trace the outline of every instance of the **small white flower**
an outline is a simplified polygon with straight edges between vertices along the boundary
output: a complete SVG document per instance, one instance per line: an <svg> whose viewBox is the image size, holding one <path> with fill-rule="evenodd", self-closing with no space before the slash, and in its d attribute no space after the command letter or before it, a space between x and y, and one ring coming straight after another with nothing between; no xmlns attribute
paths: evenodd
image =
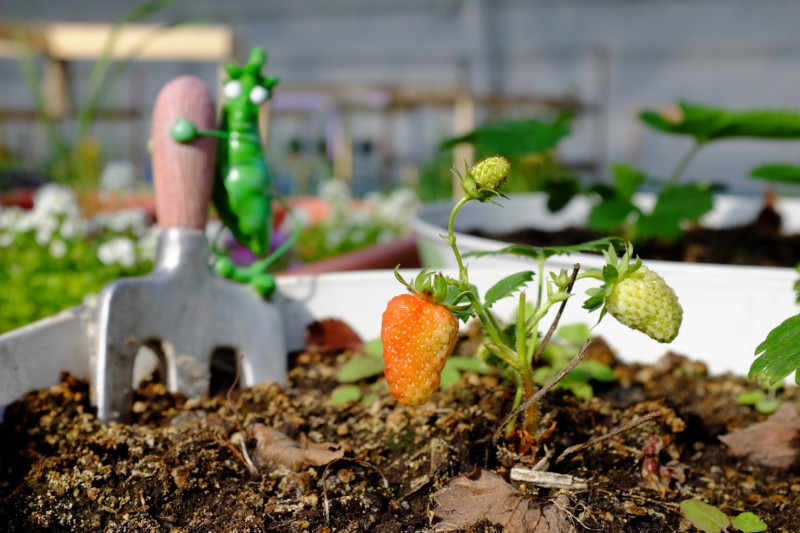
<svg viewBox="0 0 800 533"><path fill-rule="evenodd" d="M420 200L414 191L410 189L397 189L390 194L385 200L380 202L378 206L377 216L382 221L399 228L405 228L412 214L420 205Z"/></svg>
<svg viewBox="0 0 800 533"><path fill-rule="evenodd" d="M136 246L140 260L143 261L155 261L159 236L161 232L160 227L156 225L153 225L146 230L143 236L140 237Z"/></svg>
<svg viewBox="0 0 800 533"><path fill-rule="evenodd" d="M78 217L80 214L80 209L74 192L67 187L56 184L48 184L39 188L34 197L34 206L33 211L39 214L48 215L63 215L68 218L73 217Z"/></svg>
<svg viewBox="0 0 800 533"><path fill-rule="evenodd" d="M5 248L10 246L14 243L15 239L15 235L12 233L0 233L0 247Z"/></svg>
<svg viewBox="0 0 800 533"><path fill-rule="evenodd" d="M88 293L83 297L82 305L88 308L94 308L97 306L98 298L98 293Z"/></svg>
<svg viewBox="0 0 800 533"><path fill-rule="evenodd" d="M86 227L85 221L81 219L67 219L62 222L59 231L60 237L70 240L84 235Z"/></svg>
<svg viewBox="0 0 800 533"><path fill-rule="evenodd" d="M53 239L50 244L49 248L49 252L51 256L58 259L64 257L67 251L67 247L63 240L59 239Z"/></svg>
<svg viewBox="0 0 800 533"><path fill-rule="evenodd" d="M335 209L339 208L343 209L347 208L352 198L350 187L342 180L334 178L329 180L323 181L319 186L319 191L318 196L322 199L328 201Z"/></svg>
<svg viewBox="0 0 800 533"><path fill-rule="evenodd" d="M106 164L101 175L99 185L101 190L106 191L123 191L132 190L136 183L136 167L131 161L113 161Z"/></svg>
<svg viewBox="0 0 800 533"><path fill-rule="evenodd" d="M117 233L125 233L129 231L137 237L143 235L149 226L148 214L142 208L134 208L108 213L99 213L92 218L89 224L93 231L107 229Z"/></svg>
<svg viewBox="0 0 800 533"><path fill-rule="evenodd" d="M134 243L132 240L126 237L116 237L102 244L98 247L97 256L100 261L104 264L109 265L116 263L126 267L131 267L135 265L136 261L136 253Z"/></svg>
<svg viewBox="0 0 800 533"><path fill-rule="evenodd" d="M0 208L0 229L11 230L16 230L16 226L20 218L23 216L24 212L19 206L11 206L10 207Z"/></svg>

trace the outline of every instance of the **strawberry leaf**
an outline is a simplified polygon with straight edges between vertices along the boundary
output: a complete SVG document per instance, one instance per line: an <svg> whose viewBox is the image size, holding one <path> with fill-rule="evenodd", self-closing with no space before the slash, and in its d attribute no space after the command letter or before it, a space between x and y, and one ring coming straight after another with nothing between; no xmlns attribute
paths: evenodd
<svg viewBox="0 0 800 533"><path fill-rule="evenodd" d="M646 179L646 175L642 172L628 165L622 164L615 164L611 166L614 189L618 197L627 200L631 200L633 196Z"/></svg>
<svg viewBox="0 0 800 533"><path fill-rule="evenodd" d="M383 346L381 338L376 338L368 341L364 344L364 350L365 354L369 356L378 358L382 358L383 354Z"/></svg>
<svg viewBox="0 0 800 533"><path fill-rule="evenodd" d="M477 257L505 255L515 255L532 258L532 259L547 258L556 255L590 252L597 253L603 252L610 245L620 250L625 248L625 241L617 237L607 237L580 244L567 246L549 247L540 248L522 245L513 245L494 251L478 251L465 253L463 257Z"/></svg>
<svg viewBox="0 0 800 533"><path fill-rule="evenodd" d="M469 143L475 145L479 152L500 155L507 157L518 157L534 153L543 152L557 145L559 141L570 133L569 123L571 118L569 114L563 114L551 122L535 120L525 120L509 121L497 124L488 124L478 128L467 134L442 141L439 148L446 151L461 143Z"/></svg>
<svg viewBox="0 0 800 533"><path fill-rule="evenodd" d="M613 197L604 200L594 206L591 210L588 216L587 221L589 228L599 231L614 231L626 221L631 213L639 210L634 204L626 199Z"/></svg>
<svg viewBox="0 0 800 533"><path fill-rule="evenodd" d="M731 519L731 525L745 533L752 533L767 531L767 524L762 521L757 515L751 512L744 512Z"/></svg>
<svg viewBox="0 0 800 533"><path fill-rule="evenodd" d="M587 324L581 323L577 323L573 324L567 324L560 326L556 332L557 337L571 343L579 345L586 341L591 336L591 331Z"/></svg>
<svg viewBox="0 0 800 533"><path fill-rule="evenodd" d="M757 167L751 171L751 177L768 181L780 183L800 184L800 166L789 164L768 164Z"/></svg>
<svg viewBox="0 0 800 533"><path fill-rule="evenodd" d="M748 375L751 378L757 375L761 375L765 377L770 385L774 384L782 380L792 372L800 368L800 314L786 320L767 334L767 338L754 350L756 355L761 354L752 364Z"/></svg>
<svg viewBox="0 0 800 533"><path fill-rule="evenodd" d="M460 380L461 376L461 372L451 364L449 359L445 364L440 375L440 389L446 388L456 383Z"/></svg>
<svg viewBox="0 0 800 533"><path fill-rule="evenodd" d="M697 528L706 533L719 533L730 525L730 519L720 510L716 507L697 500L686 500L680 503L681 510L689 521Z"/></svg>
<svg viewBox="0 0 800 533"><path fill-rule="evenodd" d="M341 383L352 383L381 374L384 370L384 362L383 358L369 356L367 357L356 357L349 360L340 367L337 373L337 380Z"/></svg>
<svg viewBox="0 0 800 533"><path fill-rule="evenodd" d="M511 295L534 278L534 271L523 271L511 275L499 281L486 292L485 301L485 307L491 307L497 301Z"/></svg>
<svg viewBox="0 0 800 533"><path fill-rule="evenodd" d="M493 369L483 361L475 357L470 357L453 355L448 358L446 365L461 371L467 371L480 374L489 374L493 373Z"/></svg>
<svg viewBox="0 0 800 533"><path fill-rule="evenodd" d="M659 195L656 204L651 213L641 215L635 226L640 237L644 238L656 236L669 240L674 240L682 234L682 223L686 221L695 221L711 210L713 206L713 191L710 185L696 183L665 188Z"/></svg>
<svg viewBox="0 0 800 533"><path fill-rule="evenodd" d="M712 108L686 102L678 102L683 117L677 121L669 120L660 114L651 110L646 110L640 114L640 119L648 125L662 132L671 134L690 135L700 143L727 138L739 137L769 139L800 139L800 113L781 110L759 110L731 111L720 108Z"/></svg>
<svg viewBox="0 0 800 533"><path fill-rule="evenodd" d="M338 387L331 393L330 402L337 405L343 404L351 402L355 402L361 399L362 395L361 391L357 385L344 385L339 387Z"/></svg>

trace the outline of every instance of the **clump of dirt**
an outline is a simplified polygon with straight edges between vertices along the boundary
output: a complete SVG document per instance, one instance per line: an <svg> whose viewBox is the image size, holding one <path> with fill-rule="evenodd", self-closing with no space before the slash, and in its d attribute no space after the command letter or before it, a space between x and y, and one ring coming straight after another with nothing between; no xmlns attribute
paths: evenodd
<svg viewBox="0 0 800 533"><path fill-rule="evenodd" d="M677 240L669 241L658 239L649 239L636 243L636 254L649 260L658 260L739 265L794 267L800 257L800 236L781 233L781 217L772 206L766 205L756 219L749 224L723 229L712 229L698 226L687 228ZM491 233L475 229L466 232L472 235L517 244L536 246L562 246L599 239L608 235L578 227L570 227L555 232L526 228L506 233Z"/></svg>
<svg viewBox="0 0 800 533"><path fill-rule="evenodd" d="M621 364L606 352L601 355L614 367L616 383L595 384L595 397L585 402L559 389L550 394L542 406L542 432L533 444L513 436L493 442L493 434L512 401L500 377L464 373L460 382L435 394L429 404L404 408L390 396L380 377L362 386L383 391L371 403L332 404L328 399L336 385L335 370L357 351L304 352L293 356L288 388L267 384L232 392L230 401L224 396L190 399L168 393L161 384L149 383L138 390L131 424L99 423L90 404L87 383L67 375L51 389L31 392L7 409L0 431L0 521L7 531L183 531L303 532L526 531L492 501L485 516L468 525L448 526L447 517L460 513L458 491L467 491L464 505L473 509L486 485L550 517L560 513L563 531L666 532L692 529L678 511L680 502L694 497L718 506L730 516L746 510L758 514L773 531L800 532L800 469L756 466L733 456L718 437L767 418L749 407L737 405L734 398L754 385L743 378L707 376L704 366L670 354L654 366ZM547 470L585 481L585 488L547 489L525 482L509 482L511 467L529 467L549 454ZM322 458L315 463L293 455L289 462L260 460L260 432L268 429L290 448L322 450ZM568 448L602 436L647 414L653 419L593 445L561 456ZM783 402L800 407L800 391L793 388L779 393Z"/></svg>

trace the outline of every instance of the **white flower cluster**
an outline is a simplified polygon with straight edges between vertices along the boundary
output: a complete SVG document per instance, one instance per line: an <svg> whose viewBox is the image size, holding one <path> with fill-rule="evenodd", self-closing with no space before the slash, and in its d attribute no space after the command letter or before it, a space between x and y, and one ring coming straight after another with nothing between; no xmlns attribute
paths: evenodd
<svg viewBox="0 0 800 533"><path fill-rule="evenodd" d="M112 161L105 165L102 172L99 183L100 189L104 191L124 191L133 190L137 182L136 175L137 173L135 165L130 161Z"/></svg>
<svg viewBox="0 0 800 533"><path fill-rule="evenodd" d="M18 234L34 233L36 242L41 246L49 246L54 239L71 239L83 235L85 225L80 217L80 209L74 193L69 188L54 184L49 184L40 188L35 195L33 209L27 211L17 207L4 207L0 213L0 246L7 247L13 244ZM56 245L56 250L60 250L60 246Z"/></svg>
<svg viewBox="0 0 800 533"><path fill-rule="evenodd" d="M410 219L413 214L421 205L421 201L417 195L412 189L406 188L401 188L393 191L387 195L375 192L368 194L365 198L365 202L372 207L371 212L381 222L394 228L399 232L405 231L408 227Z"/></svg>
<svg viewBox="0 0 800 533"><path fill-rule="evenodd" d="M98 247L97 254L98 259L105 265L118 264L124 267L132 267L137 263L136 247L134 242L129 237L115 237L110 240L102 244Z"/></svg>
<svg viewBox="0 0 800 533"><path fill-rule="evenodd" d="M106 213L97 213L90 221L90 228L91 232L95 232L106 229L116 233L124 233L131 232L135 237L140 237L144 235L150 225L147 213L142 208L135 208Z"/></svg>
<svg viewBox="0 0 800 533"><path fill-rule="evenodd" d="M318 197L330 204L334 211L343 210L345 211L349 209L352 198L350 187L347 183L340 179L336 178L324 181L319 186Z"/></svg>
<svg viewBox="0 0 800 533"><path fill-rule="evenodd" d="M335 248L338 243L348 240L355 243L364 241L377 232L377 243L387 242L408 231L410 217L421 203L415 192L407 188L396 189L387 195L379 192L373 192L366 195L362 202L354 201L349 186L342 180L334 179L321 183L318 196L330 203L332 210L330 218L325 223L326 228L325 241L328 247Z"/></svg>
<svg viewBox="0 0 800 533"><path fill-rule="evenodd" d="M90 236L107 232L115 236L110 240L100 245L97 252L99 260L105 264L117 263L128 268L140 262L152 260L155 254L156 229L151 226L146 212L141 209L131 209L108 213L101 213L89 220L83 219L76 196L72 190L62 185L48 184L41 187L35 194L32 209L26 210L16 207L0 208L0 247L10 247L20 235L32 234L36 244L48 250L49 255L57 259L64 257L69 252L70 244ZM136 244L127 234L137 239Z"/></svg>

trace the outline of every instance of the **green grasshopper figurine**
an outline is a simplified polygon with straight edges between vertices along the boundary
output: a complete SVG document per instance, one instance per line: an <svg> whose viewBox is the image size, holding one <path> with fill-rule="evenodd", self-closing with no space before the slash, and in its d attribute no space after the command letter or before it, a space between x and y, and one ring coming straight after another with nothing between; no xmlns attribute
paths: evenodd
<svg viewBox="0 0 800 533"><path fill-rule="evenodd" d="M213 136L226 141L218 143L217 172L212 191L213 202L222 221L238 241L251 249L256 256L263 258L246 267L239 267L227 256L219 256L215 262L215 271L227 278L250 284L267 299L275 289L275 280L266 269L294 243L300 228L295 219L295 231L290 239L268 256L264 257L269 251L273 226L272 201L277 200L291 213L289 206L272 192L272 182L265 160L263 147L258 128L259 106L270 99L272 88L280 81L275 77L266 77L260 72L267 58L263 48L254 47L246 64L240 67L232 63L225 65L228 76L223 88L225 98L218 130L198 130L193 123L185 119L178 120L171 130L172 137L179 142L189 142L199 135Z"/></svg>

